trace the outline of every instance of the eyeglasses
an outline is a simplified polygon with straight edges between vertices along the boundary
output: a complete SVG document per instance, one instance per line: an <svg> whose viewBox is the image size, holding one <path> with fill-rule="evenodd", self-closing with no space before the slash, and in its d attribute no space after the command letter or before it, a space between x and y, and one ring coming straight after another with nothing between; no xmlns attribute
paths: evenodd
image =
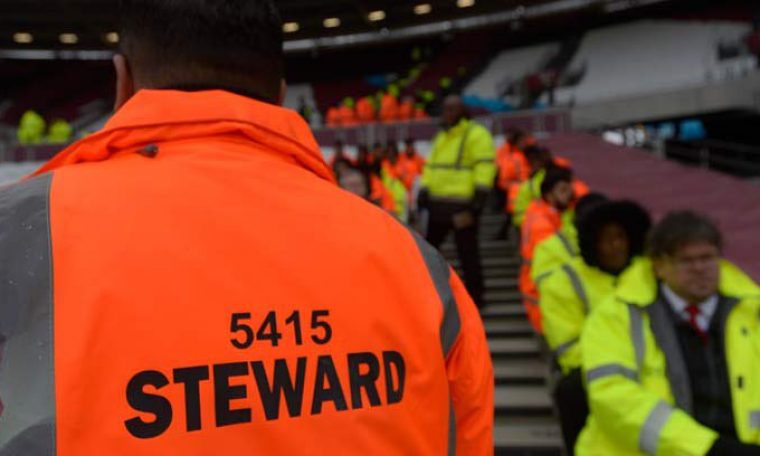
<svg viewBox="0 0 760 456"><path fill-rule="evenodd" d="M669 257L670 261L679 269L689 269L701 266L714 266L720 259L720 255L716 254L703 254L705 255L693 256L677 256Z"/></svg>

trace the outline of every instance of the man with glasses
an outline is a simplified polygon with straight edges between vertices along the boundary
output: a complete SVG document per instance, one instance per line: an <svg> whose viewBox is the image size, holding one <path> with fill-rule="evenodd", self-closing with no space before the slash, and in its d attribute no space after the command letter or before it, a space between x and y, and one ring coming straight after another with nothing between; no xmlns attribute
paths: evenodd
<svg viewBox="0 0 760 456"><path fill-rule="evenodd" d="M593 312L582 334L581 347L591 414L576 446L576 455L760 455L760 287L742 272L721 258L722 235L711 221L694 212L675 212L668 215L654 228L650 241L650 259L631 268L621 276L615 296Z"/></svg>

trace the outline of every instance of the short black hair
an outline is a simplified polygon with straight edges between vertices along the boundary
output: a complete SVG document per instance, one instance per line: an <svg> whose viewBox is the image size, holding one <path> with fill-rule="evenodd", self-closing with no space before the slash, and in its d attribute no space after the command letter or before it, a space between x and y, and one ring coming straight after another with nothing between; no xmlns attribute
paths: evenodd
<svg viewBox="0 0 760 456"><path fill-rule="evenodd" d="M599 267L597 247L597 242L602 228L613 223L620 225L626 233L629 242L630 252L630 258L645 254L647 237L652 225L651 218L647 210L637 203L632 201L610 201L598 205L580 219L577 224L579 245L581 255L585 263L591 266Z"/></svg>
<svg viewBox="0 0 760 456"><path fill-rule="evenodd" d="M543 156L546 152L543 148L537 145L530 145L524 149L523 153L527 160L536 160Z"/></svg>
<svg viewBox="0 0 760 456"><path fill-rule="evenodd" d="M723 237L720 231L712 220L706 216L695 212L686 210L670 212L654 227L649 242L649 250L651 255L656 258L674 255L679 249L685 245L697 242L707 242L722 252L723 246Z"/></svg>
<svg viewBox="0 0 760 456"><path fill-rule="evenodd" d="M135 79L150 84L150 88L203 89L233 89L268 102L277 102L284 71L282 22L273 0L120 0L121 38L122 51L130 63Z"/></svg>
<svg viewBox="0 0 760 456"><path fill-rule="evenodd" d="M551 192L558 183L565 182L572 183L574 177L572 171L568 168L554 165L547 168L546 171L545 177L541 185L541 195L544 196Z"/></svg>

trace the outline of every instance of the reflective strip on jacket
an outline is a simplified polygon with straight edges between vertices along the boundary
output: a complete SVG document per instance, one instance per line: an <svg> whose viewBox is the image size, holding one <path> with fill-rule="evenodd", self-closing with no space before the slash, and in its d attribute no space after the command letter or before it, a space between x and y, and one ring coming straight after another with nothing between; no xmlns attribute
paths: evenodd
<svg viewBox="0 0 760 456"><path fill-rule="evenodd" d="M589 314L614 293L617 277L604 272L598 268L587 265L582 257L577 257L572 261L565 263L538 284L540 295L540 306L545 338L564 374L581 367L581 353L579 343L584 324ZM640 260L634 260L632 267Z"/></svg>
<svg viewBox="0 0 760 456"><path fill-rule="evenodd" d="M489 190L493 187L496 170L494 162L495 154L492 136L486 128L472 121L463 119L458 125L448 130L440 132L434 139L431 154L425 166L422 178L422 186L428 189L429 193L432 198L462 201L470 201L478 188Z"/></svg>
<svg viewBox="0 0 760 456"><path fill-rule="evenodd" d="M493 374L488 347L478 311L460 281L434 249L381 210L338 188L306 123L295 112L223 91L157 91L140 91L99 131L58 154L30 179L0 191L0 341L5 340L0 376L0 454L120 455L359 454L481 455L493 453Z"/></svg>
<svg viewBox="0 0 760 456"><path fill-rule="evenodd" d="M717 433L699 423L688 414L691 404L690 384L674 331L668 321L666 303L660 302L657 281L650 261L644 260L634 267L629 268L621 277L615 294L591 314L581 337L581 347L591 414L576 446L578 456L600 455L669 455L704 456L717 439ZM760 288L740 270L724 261L721 266L720 294L731 307L725 322L725 344L736 429L741 441L760 445Z"/></svg>
<svg viewBox="0 0 760 456"><path fill-rule="evenodd" d="M534 251L530 274L533 281L538 285L543 279L547 277L556 269L562 265L571 261L580 254L578 245L577 232L574 224L563 221L562 228L555 234L537 245Z"/></svg>

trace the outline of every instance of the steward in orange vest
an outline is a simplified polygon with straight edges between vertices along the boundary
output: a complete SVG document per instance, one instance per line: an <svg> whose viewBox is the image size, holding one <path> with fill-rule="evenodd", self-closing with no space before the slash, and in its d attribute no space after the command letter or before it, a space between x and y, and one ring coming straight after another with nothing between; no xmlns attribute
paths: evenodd
<svg viewBox="0 0 760 456"><path fill-rule="evenodd" d="M0 341L4 341L0 386L4 406L0 420L0 454L39 455L230 455L245 454L480 455L493 453L493 373L484 331L476 308L459 279L431 247L383 211L338 187L308 126L296 112L276 106L283 97L282 26L273 1L180 2L167 0L121 1L123 55L116 55L118 111L102 130L64 150L23 183L0 189Z"/></svg>
<svg viewBox="0 0 760 456"><path fill-rule="evenodd" d="M538 305L538 292L535 284L530 275L531 264L536 246L544 240L555 234L562 226L562 214L571 207L575 199L572 172L566 168L553 166L546 169L546 176L541 185L542 199L531 202L526 212L525 218L521 228L521 248L522 264L519 277L519 286L530 322L538 333L542 333L541 316Z"/></svg>

